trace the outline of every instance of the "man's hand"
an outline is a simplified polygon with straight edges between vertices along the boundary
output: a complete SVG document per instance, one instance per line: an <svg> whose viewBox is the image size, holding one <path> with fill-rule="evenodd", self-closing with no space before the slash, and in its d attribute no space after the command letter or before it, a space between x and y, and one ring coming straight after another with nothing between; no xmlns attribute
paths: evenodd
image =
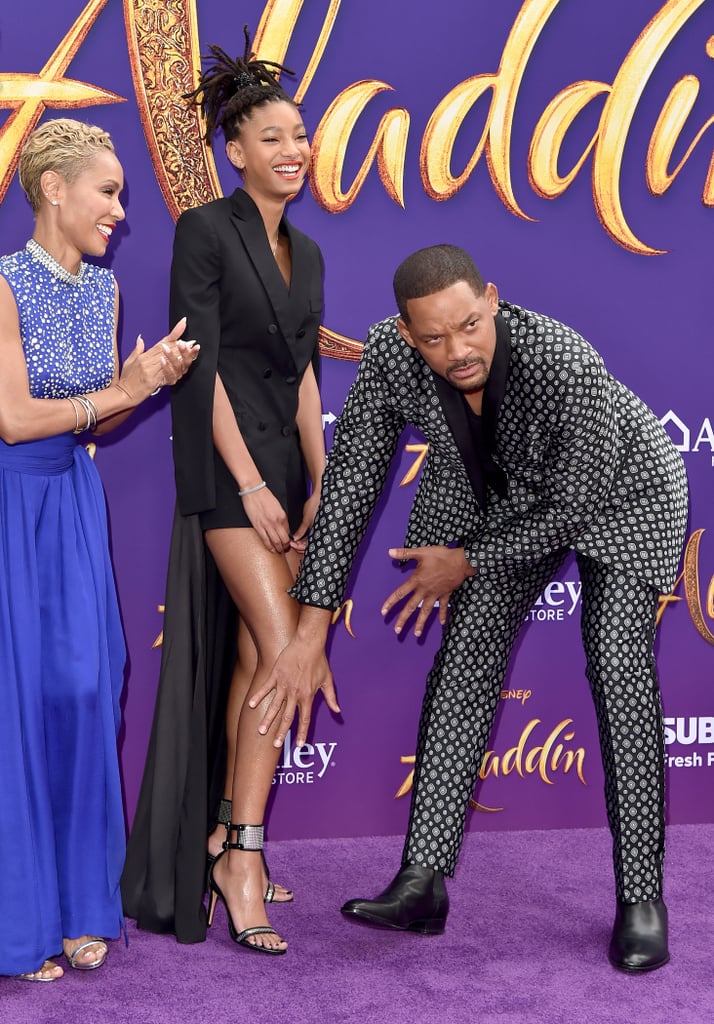
<svg viewBox="0 0 714 1024"><path fill-rule="evenodd" d="M414 635L420 637L428 618L437 601L439 606L439 620L443 626L446 622L448 605L451 594L469 577L475 575L475 571L466 558L464 548L448 548L444 546L429 546L409 549L389 549L388 553L391 558L404 561L415 560L418 566L408 579L388 597L381 609L381 615L385 615L399 602L408 598L395 623L395 632L399 634L410 617L418 607L419 611L414 627Z"/></svg>
<svg viewBox="0 0 714 1024"><path fill-rule="evenodd" d="M325 639L332 612L323 609L303 608L309 621L312 612L320 627L316 630L299 630L280 655L261 688L250 697L249 706L255 708L272 692L272 698L258 727L261 734L267 734L280 714L273 743L276 748L281 748L298 709L298 725L296 745L300 746L306 743L314 695L321 689L328 707L335 713L339 714L341 710L337 701L332 674L325 653Z"/></svg>

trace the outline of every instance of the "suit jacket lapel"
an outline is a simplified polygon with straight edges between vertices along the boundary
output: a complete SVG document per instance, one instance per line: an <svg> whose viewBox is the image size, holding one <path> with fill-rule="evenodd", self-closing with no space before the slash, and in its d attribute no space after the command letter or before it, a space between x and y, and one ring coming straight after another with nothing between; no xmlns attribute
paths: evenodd
<svg viewBox="0 0 714 1024"><path fill-rule="evenodd" d="M231 218L243 241L248 255L265 289L283 337L290 348L294 338L294 318L291 314L290 294L271 249L260 213L250 197L241 189L236 189L231 198L233 203ZM304 271L301 260L292 247L292 278L290 292L298 294L297 287L305 287L299 278ZM294 236L287 222L283 219L281 229L287 228L287 232L293 246Z"/></svg>
<svg viewBox="0 0 714 1024"><path fill-rule="evenodd" d="M494 317L496 332L496 345L488 380L484 392L482 408L482 414L486 441L490 452L494 452L496 448L496 433L501 406L506 392L510 367L511 351L510 334L507 324L499 311Z"/></svg>
<svg viewBox="0 0 714 1024"><path fill-rule="evenodd" d="M499 413L506 389L510 364L511 347L508 328L501 314L497 313L494 319L496 330L496 343L488 380L484 392L482 410L482 420L486 450L477 452L469 422L469 415L463 395L438 374L432 372L432 377L446 420L462 459L479 506L484 507L487 481L502 498L508 489L505 475L491 457L494 452Z"/></svg>
<svg viewBox="0 0 714 1024"><path fill-rule="evenodd" d="M290 222L284 217L281 223L281 227L286 233L290 242L291 256L291 278L289 292L291 302L297 298L303 303L305 296L310 294L311 272L311 265L309 260L305 258L306 250L306 244L304 236L292 226Z"/></svg>
<svg viewBox="0 0 714 1024"><path fill-rule="evenodd" d="M477 456L468 422L466 406L462 394L442 377L432 371L433 380L445 418L463 462L478 504L483 507L485 503L485 484L482 469Z"/></svg>

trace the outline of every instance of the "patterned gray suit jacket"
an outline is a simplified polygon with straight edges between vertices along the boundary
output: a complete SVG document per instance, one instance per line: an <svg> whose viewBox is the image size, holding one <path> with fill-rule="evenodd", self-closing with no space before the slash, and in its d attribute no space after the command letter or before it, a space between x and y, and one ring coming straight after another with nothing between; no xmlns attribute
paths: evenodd
<svg viewBox="0 0 714 1024"><path fill-rule="evenodd" d="M499 496L489 489L483 508L478 505L468 468L468 445L460 434L455 402L466 405L455 390L434 376L419 354L402 340L393 316L371 327L358 372L338 422L323 484L320 506L293 594L302 603L333 609L340 606L352 562L382 488L403 428L408 422L422 433L430 445L410 516L405 546L459 544L477 571L519 574L548 553L570 549L630 572L664 592L670 590L675 580L687 516L687 485L683 461L655 416L637 396L608 374L598 353L572 329L547 317L501 301L498 315L496 356L484 397L483 426L491 438L492 458L507 478L507 495Z"/></svg>

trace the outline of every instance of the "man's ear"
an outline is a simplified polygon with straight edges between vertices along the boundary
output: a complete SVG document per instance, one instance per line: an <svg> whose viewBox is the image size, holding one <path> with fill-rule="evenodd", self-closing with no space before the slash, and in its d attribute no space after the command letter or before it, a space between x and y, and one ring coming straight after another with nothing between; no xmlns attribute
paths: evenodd
<svg viewBox="0 0 714 1024"><path fill-rule="evenodd" d="M410 334L408 326L400 316L397 321L397 327L401 335L405 341L410 347L415 349L416 346Z"/></svg>
<svg viewBox="0 0 714 1024"><path fill-rule="evenodd" d="M498 290L495 284L488 282L485 287L484 294L489 306L490 311L494 316L498 311Z"/></svg>

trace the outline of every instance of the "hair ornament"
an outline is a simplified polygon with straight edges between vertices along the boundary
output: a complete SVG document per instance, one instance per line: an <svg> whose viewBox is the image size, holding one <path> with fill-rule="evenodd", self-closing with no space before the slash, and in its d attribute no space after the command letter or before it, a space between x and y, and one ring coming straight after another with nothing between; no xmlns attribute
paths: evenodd
<svg viewBox="0 0 714 1024"><path fill-rule="evenodd" d="M234 82L237 89L242 89L259 84L258 80L254 74L248 71L243 70L236 76L234 76Z"/></svg>

